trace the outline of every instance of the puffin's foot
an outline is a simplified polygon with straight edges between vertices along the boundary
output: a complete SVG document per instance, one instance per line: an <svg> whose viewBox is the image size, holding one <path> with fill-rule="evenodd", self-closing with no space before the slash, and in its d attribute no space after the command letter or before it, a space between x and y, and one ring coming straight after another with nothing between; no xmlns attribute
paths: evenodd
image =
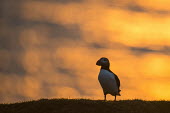
<svg viewBox="0 0 170 113"><path fill-rule="evenodd" d="M115 97L114 101L116 101L116 94Z"/></svg>
<svg viewBox="0 0 170 113"><path fill-rule="evenodd" d="M106 94L104 94L104 101L106 101Z"/></svg>

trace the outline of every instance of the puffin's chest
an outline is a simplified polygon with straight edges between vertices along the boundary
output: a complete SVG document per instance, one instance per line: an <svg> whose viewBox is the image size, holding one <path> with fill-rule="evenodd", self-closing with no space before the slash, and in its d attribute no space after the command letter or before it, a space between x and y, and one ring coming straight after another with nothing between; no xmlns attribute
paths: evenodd
<svg viewBox="0 0 170 113"><path fill-rule="evenodd" d="M115 78L114 74L108 71L109 70L101 69L99 74L98 77L99 81L106 81L107 82L109 80L115 80Z"/></svg>

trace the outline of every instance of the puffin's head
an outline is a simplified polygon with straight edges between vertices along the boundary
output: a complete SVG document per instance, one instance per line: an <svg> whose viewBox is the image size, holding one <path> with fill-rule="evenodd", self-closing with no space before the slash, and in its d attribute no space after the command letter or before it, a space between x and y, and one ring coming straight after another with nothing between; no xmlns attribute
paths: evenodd
<svg viewBox="0 0 170 113"><path fill-rule="evenodd" d="M110 63L108 59L109 58L103 57L99 59L96 63L96 65L105 67L110 66Z"/></svg>

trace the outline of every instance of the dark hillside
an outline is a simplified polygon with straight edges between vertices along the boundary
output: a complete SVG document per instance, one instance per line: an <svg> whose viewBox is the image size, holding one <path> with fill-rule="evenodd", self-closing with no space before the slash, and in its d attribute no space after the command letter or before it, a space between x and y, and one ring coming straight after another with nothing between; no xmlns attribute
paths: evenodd
<svg viewBox="0 0 170 113"><path fill-rule="evenodd" d="M115 102L113 101L109 101L105 102L101 100L96 100L76 99L52 99L50 100L46 99L42 99L37 101L32 101L20 103L8 104L0 104L0 113L170 113L170 101L151 101L133 100L124 100Z"/></svg>

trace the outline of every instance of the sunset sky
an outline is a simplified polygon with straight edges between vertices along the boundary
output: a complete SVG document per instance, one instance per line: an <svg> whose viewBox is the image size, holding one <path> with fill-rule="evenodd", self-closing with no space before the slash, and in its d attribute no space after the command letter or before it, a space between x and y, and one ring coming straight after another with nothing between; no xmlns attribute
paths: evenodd
<svg viewBox="0 0 170 113"><path fill-rule="evenodd" d="M98 74L100 70L100 67L96 66L96 61L103 56L109 58L111 65L110 69L119 76L121 83L121 96L117 100L130 99L157 100L170 100L170 6L170 0L17 0L13 1L7 0L2 0L0 3L0 103L7 102L12 102L30 100L44 98L78 98L99 99L103 99L103 93L98 80ZM113 96L108 96L108 98L113 100Z"/></svg>

